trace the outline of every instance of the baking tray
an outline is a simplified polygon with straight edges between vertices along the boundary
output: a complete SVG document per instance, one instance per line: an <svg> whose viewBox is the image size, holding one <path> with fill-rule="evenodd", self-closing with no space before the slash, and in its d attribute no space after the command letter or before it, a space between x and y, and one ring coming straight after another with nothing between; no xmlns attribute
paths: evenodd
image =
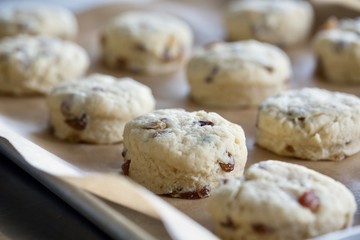
<svg viewBox="0 0 360 240"><path fill-rule="evenodd" d="M6 139L0 137L0 152L7 157L7 160L12 162L22 170L17 171L17 175L11 177L17 177L19 178L28 175L44 186L61 199L63 200L63 204L66 204L70 206L101 230L111 239L157 239L137 225L119 212L113 209L107 204L106 204L100 199L83 190L70 185L59 179L33 167L18 153ZM24 204L32 204L33 199ZM48 198L51 198L50 193Z"/></svg>
<svg viewBox="0 0 360 240"><path fill-rule="evenodd" d="M254 141L257 108L249 109L233 108L227 109L207 107L195 103L188 97L189 89L184 76L184 71L180 71L175 74L158 77L148 77L110 70L102 65L99 47L99 32L109 19L124 11L135 9L146 9L167 12L177 16L190 24L194 33L196 46L212 41L224 39L225 35L222 20L223 12L228 1L205 0L195 1L184 0L182 1L159 1L143 5L127 4L120 4L101 6L77 14L80 27L80 33L78 41L89 53L91 60L91 66L89 73L99 72L116 76L129 76L151 87L157 101L157 108L184 108L189 111L202 109L216 112L232 122L240 124L244 128L247 140L247 145L249 153L247 167L254 163L264 160L275 159L303 165L327 175L345 184L354 193L358 206L360 202L360 164L358 164L360 153L339 162L324 161L318 162L305 161L286 157L280 157L257 146ZM0 99L0 122L23 137L55 154L75 168L85 174L94 173L99 173L112 176L118 174L123 160L121 159L122 144L99 146L84 144L71 144L58 140L51 135L48 128L48 118L44 99L39 97L25 98L15 98L3 96ZM289 83L289 88L318 87L360 95L360 87L332 85L314 76L316 61L311 50L311 41L294 49L286 49L291 59L293 67L293 76ZM127 197L119 193L123 190L111 181L105 186L90 184L100 179L84 180L77 181L71 178L70 182L81 188L97 195L118 211L127 211L128 217L137 220L139 225L146 225L149 219L118 205ZM194 200L173 199L164 197L163 199L211 231L212 225L207 210L208 199ZM326 16L335 14L339 8L326 6L326 11L319 8L315 8L320 20L315 23L316 27ZM154 234L166 239L162 224L150 228ZM355 213L354 225L360 225L360 214L359 210ZM32 162L45 171L49 170L43 164ZM349 15L353 16L354 10L349 11Z"/></svg>

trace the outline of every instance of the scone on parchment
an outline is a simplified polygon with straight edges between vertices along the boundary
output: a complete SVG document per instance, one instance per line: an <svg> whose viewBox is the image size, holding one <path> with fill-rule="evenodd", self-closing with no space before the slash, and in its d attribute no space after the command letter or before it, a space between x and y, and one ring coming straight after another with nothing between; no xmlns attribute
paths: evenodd
<svg viewBox="0 0 360 240"><path fill-rule="evenodd" d="M246 1L234 1L229 7L225 20L228 38L228 39L232 41L248 39L254 39L284 47L296 45L306 40L312 27L314 15L311 5L307 1L289 0L248 0Z"/></svg>
<svg viewBox="0 0 360 240"><path fill-rule="evenodd" d="M85 73L89 65L89 57L83 48L74 43L47 36L40 36L18 35L17 36L5 38L0 42L0 93L19 95L48 94L56 85L81 76Z"/></svg>
<svg viewBox="0 0 360 240"><path fill-rule="evenodd" d="M354 196L344 185L327 176L299 165L269 160L252 165L245 173L243 178L225 181L224 185L219 188L210 199L210 211L215 227L215 232L224 240L236 239L243 240L302 240L349 227L352 223L354 214L357 208Z"/></svg>
<svg viewBox="0 0 360 240"><path fill-rule="evenodd" d="M360 130L359 126L360 116L360 99L353 95L314 88L307 88L298 90L290 90L269 98L261 104L258 113L256 139L257 144L279 155L288 156L311 160L342 160L348 156L355 154L360 151Z"/></svg>
<svg viewBox="0 0 360 240"><path fill-rule="evenodd" d="M247 149L245 143L244 131L239 125L229 122L216 113L208 113L204 111L189 112L179 109L165 109L154 111L139 117L127 123L124 132L124 150L123 154L125 162L123 166L123 172L131 178L157 194L163 194L175 197L191 199L204 198L210 195L213 189L219 186L221 179L241 176L247 159Z"/></svg>
<svg viewBox="0 0 360 240"><path fill-rule="evenodd" d="M123 131L126 122L140 115L148 112L154 109L155 105L155 101L150 89L146 86L129 78L118 79L110 76L98 74L94 74L82 79L71 82L55 88L48 97L47 101L50 115L50 123L54 130L55 136L61 139L73 142L83 142L99 144L109 144L118 142L122 140Z"/></svg>
<svg viewBox="0 0 360 240"><path fill-rule="evenodd" d="M343 84L360 84L360 53L359 55L360 47L360 18L354 19L344 19L339 21L334 18L330 18L324 25L324 29L317 34L314 41L314 50L318 57L318 67L321 71L322 77L329 82Z"/></svg>
<svg viewBox="0 0 360 240"><path fill-rule="evenodd" d="M101 35L101 44L104 62L110 67L119 69L123 69L147 75L160 75L174 72L181 68L191 49L193 39L192 32L187 24L173 16L163 13L139 11L132 11L123 13L114 19L103 28Z"/></svg>
<svg viewBox="0 0 360 240"><path fill-rule="evenodd" d="M191 88L191 96L198 102L206 105L226 107L246 107L257 106L265 99L280 92L287 87L287 83L291 75L291 65L287 54L277 47L272 45L252 40L229 43L217 42L206 45L194 53L187 65L187 78Z"/></svg>
<svg viewBox="0 0 360 240"><path fill-rule="evenodd" d="M4 5L0 7L0 39L8 36L12 36L20 34L37 35L48 35L65 39L74 39L77 33L78 26L77 21L73 13L66 9L58 6L29 4L25 4L10 6Z"/></svg>

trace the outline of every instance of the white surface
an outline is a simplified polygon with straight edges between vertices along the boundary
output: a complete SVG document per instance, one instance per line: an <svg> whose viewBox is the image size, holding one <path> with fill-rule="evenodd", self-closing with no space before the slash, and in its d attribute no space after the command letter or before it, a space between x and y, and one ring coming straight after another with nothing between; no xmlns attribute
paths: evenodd
<svg viewBox="0 0 360 240"><path fill-rule="evenodd" d="M86 173L78 168L70 164L51 153L33 143L14 132L9 128L5 118L0 117L0 136L7 139L13 146L24 158L28 163L36 168L46 172L52 175L59 176L75 176L79 177L84 175Z"/></svg>

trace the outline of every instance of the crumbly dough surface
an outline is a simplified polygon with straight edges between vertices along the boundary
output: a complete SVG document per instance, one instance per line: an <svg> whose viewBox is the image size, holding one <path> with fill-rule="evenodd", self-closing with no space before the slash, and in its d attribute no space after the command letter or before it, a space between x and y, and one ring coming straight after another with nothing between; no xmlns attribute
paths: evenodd
<svg viewBox="0 0 360 240"><path fill-rule="evenodd" d="M291 65L287 54L277 47L272 45L252 40L229 43L218 42L206 45L195 52L187 65L187 78L191 88L191 96L197 101L206 105L229 107L234 107L241 106L246 107L259 105L262 101L268 97L278 93L285 89L291 76Z"/></svg>
<svg viewBox="0 0 360 240"><path fill-rule="evenodd" d="M180 68L191 50L193 38L191 29L186 23L175 17L162 13L136 11L132 11L120 15L111 21L103 30L101 36L101 44L105 63L110 67L124 69L149 75L160 75L174 72Z"/></svg>
<svg viewBox="0 0 360 240"><path fill-rule="evenodd" d="M325 29L317 34L314 41L314 50L318 57L318 63L322 73L327 81L339 84L360 84L360 18L355 19L346 19L338 21L333 19L327 22Z"/></svg>
<svg viewBox="0 0 360 240"><path fill-rule="evenodd" d="M230 6L225 19L226 26L229 40L257 39L257 40L270 43L284 47L296 45L304 41L308 36L313 23L314 14L311 6L307 1L287 0L250 0L246 1L234 1Z"/></svg>
<svg viewBox="0 0 360 240"><path fill-rule="evenodd" d="M277 154L311 160L341 160L360 151L360 130L357 126L360 118L360 99L353 95L314 88L307 88L299 90L291 90L270 98L264 101L259 108L258 117L256 139L257 144Z"/></svg>
<svg viewBox="0 0 360 240"><path fill-rule="evenodd" d="M85 73L89 65L89 57L83 48L74 43L46 36L39 36L17 35L19 36L5 38L0 43L0 92L10 94L19 95L48 94L53 88L59 84L79 77Z"/></svg>
<svg viewBox="0 0 360 240"><path fill-rule="evenodd" d="M165 194L182 198L204 198L211 194L212 190L218 187L222 178L242 176L243 171L247 158L247 149L245 143L244 131L241 127L226 120L216 113L201 111L189 112L179 109L165 109L154 111L139 117L131 121L125 126L124 135L124 154L125 164L123 168L125 174L128 174L131 178L157 194Z"/></svg>
<svg viewBox="0 0 360 240"><path fill-rule="evenodd" d="M77 33L78 28L77 21L73 13L66 9L58 6L30 5L22 4L24 5L12 6L3 6L0 10L0 39L8 36L12 36L20 34L39 35L48 35L65 39L74 39Z"/></svg>
<svg viewBox="0 0 360 240"><path fill-rule="evenodd" d="M86 142L98 144L110 144L122 141L125 123L140 115L148 112L154 109L155 105L155 101L152 95L150 88L129 78L118 79L110 76L98 74L94 74L85 78L57 87L49 96L47 100L50 114L50 123L54 130L55 135L59 138L74 142Z"/></svg>
<svg viewBox="0 0 360 240"><path fill-rule="evenodd" d="M240 239L255 240L259 239L270 240L299 240L306 239L349 227L352 223L354 214L357 208L354 196L342 183L336 181L329 177L299 165L277 161L269 160L252 165L245 173L243 178L228 181L216 191L210 199L210 211L215 227L215 231L223 240Z"/></svg>

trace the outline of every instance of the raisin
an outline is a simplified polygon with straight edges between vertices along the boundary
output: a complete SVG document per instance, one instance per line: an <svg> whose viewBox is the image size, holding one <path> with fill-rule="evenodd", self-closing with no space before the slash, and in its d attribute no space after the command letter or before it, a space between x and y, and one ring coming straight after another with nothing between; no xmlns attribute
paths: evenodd
<svg viewBox="0 0 360 240"><path fill-rule="evenodd" d="M94 91L105 92L105 89L101 87L94 87L90 90Z"/></svg>
<svg viewBox="0 0 360 240"><path fill-rule="evenodd" d="M65 116L69 116L70 114L70 105L69 101L66 101L66 100L62 102L60 106L60 110L63 115Z"/></svg>
<svg viewBox="0 0 360 240"><path fill-rule="evenodd" d="M295 151L294 147L291 145L286 145L285 149L287 152L294 153Z"/></svg>
<svg viewBox="0 0 360 240"><path fill-rule="evenodd" d="M24 32L29 30L29 26L28 23L22 22L16 24L16 27L20 32Z"/></svg>
<svg viewBox="0 0 360 240"><path fill-rule="evenodd" d="M81 114L80 116L77 116L71 113L71 106L70 101L71 103L71 98L69 97L63 101L60 106L60 110L63 115L65 119L64 121L67 125L76 130L83 130L86 128L88 121L88 117L86 113Z"/></svg>
<svg viewBox="0 0 360 240"><path fill-rule="evenodd" d="M262 234L266 234L274 232L274 229L272 227L259 223L254 223L256 224L252 224L251 226L254 232L255 231L257 233Z"/></svg>
<svg viewBox="0 0 360 240"><path fill-rule="evenodd" d="M168 121L167 120L166 118L162 118L160 121L156 121L148 123L144 126L143 125L143 129L152 130L160 130L153 134L153 138L160 137L169 132L170 130L167 125L164 121Z"/></svg>
<svg viewBox="0 0 360 240"><path fill-rule="evenodd" d="M305 191L298 199L299 204L306 208L310 209L312 212L316 212L318 209L320 205L320 200L316 193L315 194L314 190L307 190L309 191Z"/></svg>
<svg viewBox="0 0 360 240"><path fill-rule="evenodd" d="M174 57L170 54L171 49L175 43L176 40L174 35L170 35L168 39L167 40L162 56L162 60L163 62L167 62L172 61Z"/></svg>
<svg viewBox="0 0 360 240"><path fill-rule="evenodd" d="M219 71L220 70L219 66L215 65L211 70L209 74L206 76L205 81L207 83L211 83L213 80L215 76Z"/></svg>
<svg viewBox="0 0 360 240"><path fill-rule="evenodd" d="M135 49L140 52L146 52L147 50L146 46L140 43L138 43L135 45Z"/></svg>
<svg viewBox="0 0 360 240"><path fill-rule="evenodd" d="M219 162L219 164L222 170L226 172L230 172L234 170L234 163L230 163L224 164L226 163Z"/></svg>
<svg viewBox="0 0 360 240"><path fill-rule="evenodd" d="M70 116L65 119L65 123L69 126L76 130L84 130L86 127L88 122L88 118L87 114L83 113L80 117L72 116Z"/></svg>
<svg viewBox="0 0 360 240"><path fill-rule="evenodd" d="M196 191L200 199L201 198L205 198L209 196L210 194L210 190L207 186L203 186L205 187L199 188L198 187Z"/></svg>
<svg viewBox="0 0 360 240"><path fill-rule="evenodd" d="M200 126L214 126L214 123L210 121L206 120L200 120L199 122Z"/></svg>
<svg viewBox="0 0 360 240"><path fill-rule="evenodd" d="M222 227L234 229L238 228L238 226L234 224L233 220L228 216L227 216L226 220L224 222L220 222L220 224Z"/></svg>
<svg viewBox="0 0 360 240"><path fill-rule="evenodd" d="M305 121L305 117L298 117L297 119L302 122Z"/></svg>
<svg viewBox="0 0 360 240"><path fill-rule="evenodd" d="M127 157L126 156L127 150L128 149L124 148L121 155L122 155L123 158Z"/></svg>
<svg viewBox="0 0 360 240"><path fill-rule="evenodd" d="M234 170L234 164L235 166L234 159L231 153L227 152L227 155L230 160L230 163L227 163L219 162L219 164L222 170L226 172L230 172Z"/></svg>
<svg viewBox="0 0 360 240"><path fill-rule="evenodd" d="M128 160L124 162L121 167L124 175L128 176L129 175L129 171L131 160Z"/></svg>
<svg viewBox="0 0 360 240"><path fill-rule="evenodd" d="M126 68L127 66L127 60L125 58L119 57L116 59L116 65L120 68Z"/></svg>
<svg viewBox="0 0 360 240"><path fill-rule="evenodd" d="M185 199L202 199L208 197L210 194L210 189L207 187L209 186L205 186L200 188L200 187L195 190L197 191L185 192L174 192L168 195L175 197L177 197Z"/></svg>
<svg viewBox="0 0 360 240"><path fill-rule="evenodd" d="M163 129L167 128L167 124L165 122L161 121L153 121L155 122L151 122L147 124L142 128L144 129L148 129L146 130L153 129Z"/></svg>
<svg viewBox="0 0 360 240"><path fill-rule="evenodd" d="M264 67L269 73L273 73L274 72L274 68L270 66L264 66Z"/></svg>
<svg viewBox="0 0 360 240"><path fill-rule="evenodd" d="M230 180L226 178L221 180L222 181L222 185L223 183L224 185L228 183L229 181Z"/></svg>
<svg viewBox="0 0 360 240"><path fill-rule="evenodd" d="M334 46L334 50L338 53L340 53L344 51L348 45L348 42L341 40L340 40L336 42Z"/></svg>

